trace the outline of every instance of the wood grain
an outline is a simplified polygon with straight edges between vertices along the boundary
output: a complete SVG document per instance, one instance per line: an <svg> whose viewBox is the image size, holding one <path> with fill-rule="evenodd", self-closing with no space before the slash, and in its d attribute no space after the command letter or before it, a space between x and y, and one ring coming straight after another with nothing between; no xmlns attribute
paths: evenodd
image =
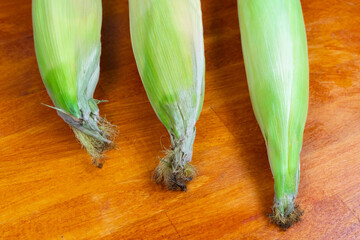
<svg viewBox="0 0 360 240"><path fill-rule="evenodd" d="M111 101L100 106L101 112L109 120L120 127L119 150L110 152L102 170L93 167L88 156L76 141L71 130L52 109L44 107L40 103L52 104L41 81L34 52L31 19L31 0L0 1L0 197L0 239L304 239L360 239L360 81L360 2L356 0L302 0L308 38L310 65L310 103L302 153L300 189L297 201L305 211L303 221L284 233L270 223L265 214L270 211L273 198L273 181L267 158L265 145L251 108L243 62L235 0L202 0L206 54L206 93L204 108L197 126L197 135L194 148L193 164L198 168L198 176L189 186L188 192L170 192L153 183L150 177L162 153L161 143L165 146L169 145L168 135L151 108L138 75L130 43L127 1L103 0L104 14L102 36L103 50L101 60L101 75L95 98Z"/></svg>

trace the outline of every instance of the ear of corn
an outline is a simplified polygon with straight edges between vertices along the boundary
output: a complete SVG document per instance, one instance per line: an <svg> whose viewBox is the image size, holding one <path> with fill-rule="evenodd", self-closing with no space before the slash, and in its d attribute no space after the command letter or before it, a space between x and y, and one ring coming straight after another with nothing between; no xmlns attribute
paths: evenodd
<svg viewBox="0 0 360 240"><path fill-rule="evenodd" d="M287 228L300 219L301 212L295 204L295 199L297 194L300 174L300 154L308 106L309 82L309 75L306 34L304 24L300 1L296 0L238 0L238 5L242 45L248 83L253 109L265 139L271 168L275 183L275 196L272 220L283 228Z"/></svg>
<svg viewBox="0 0 360 240"><path fill-rule="evenodd" d="M59 115L71 126L78 139L96 161L102 158L102 153L111 143L110 137L112 132L109 124L99 116L98 101L92 98L99 78L99 66L101 50L101 44L100 40L102 20L102 9L101 0L32 0L34 40L37 59L40 71L43 81Z"/></svg>
<svg viewBox="0 0 360 240"><path fill-rule="evenodd" d="M195 124L201 112L204 95L204 75L205 67L203 33L201 8L199 0L150 0L146 1L140 0L129 0L130 14L130 25L133 50L140 75L148 97L155 112L170 134L172 145L166 157L162 159L155 173L155 179L158 183L163 182L170 189L179 189L186 190L186 182L192 180L195 170L189 163L191 161L195 136Z"/></svg>

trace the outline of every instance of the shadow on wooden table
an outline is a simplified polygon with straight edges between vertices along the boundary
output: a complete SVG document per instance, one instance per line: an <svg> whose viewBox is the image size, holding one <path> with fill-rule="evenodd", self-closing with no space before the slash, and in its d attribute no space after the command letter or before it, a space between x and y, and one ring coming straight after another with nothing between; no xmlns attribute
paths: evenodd
<svg viewBox="0 0 360 240"><path fill-rule="evenodd" d="M160 139L152 138L159 133L159 129L168 136L164 128L152 108L147 96L138 72L131 44L129 18L128 3L123 3L124 7L119 8L118 3L113 1L103 1L102 49L101 64L101 77L99 91L99 95L103 98L109 100L109 103L105 103L101 110L104 114L108 112L109 120L119 127L118 146L118 151L113 153L117 156L112 160L116 162L117 158L122 158L121 161L130 161L137 179L141 179L141 184L145 184L141 189L151 194L155 191L163 190L151 180L152 172L158 164L158 160L157 156L163 156L161 149ZM168 146L167 142L164 138L163 141Z"/></svg>
<svg viewBox="0 0 360 240"><path fill-rule="evenodd" d="M212 11L209 15L218 17L207 19L206 25L204 25L205 32L212 36L216 35L215 40L212 40L211 53L209 49L207 62L211 62L210 68L223 69L219 75L224 76L218 81L214 81L218 94L219 99L223 102L219 108L214 110L219 116L229 130L238 141L243 154L239 155L239 160L249 173L250 177L257 187L248 191L255 191L258 199L254 202L260 202L262 207L261 210L264 214L270 212L273 201L273 180L267 156L265 143L253 113L247 84L240 39L236 1L227 3L222 1L207 1L206 9ZM241 64L235 64L240 62Z"/></svg>
<svg viewBox="0 0 360 240"><path fill-rule="evenodd" d="M122 16L122 12L118 13L113 11L114 7L112 1L103 1L103 14L102 33L101 40L102 44L101 67L101 71L104 72L120 69L123 64L124 59L121 55L120 49L123 49L124 43L126 40L128 34L127 32L129 28L128 25L128 21L124 23L123 19L128 19ZM113 83L118 79L107 79L107 82Z"/></svg>

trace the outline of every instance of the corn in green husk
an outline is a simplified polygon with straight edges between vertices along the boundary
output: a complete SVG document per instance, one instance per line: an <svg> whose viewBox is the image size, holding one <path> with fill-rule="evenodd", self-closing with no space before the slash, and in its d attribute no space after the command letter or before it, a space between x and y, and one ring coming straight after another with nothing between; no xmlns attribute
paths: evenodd
<svg viewBox="0 0 360 240"><path fill-rule="evenodd" d="M33 0L32 5L34 38L37 60L43 81L59 115L71 126L77 138L93 158L95 163L101 168L103 153L112 143L112 125L99 116L99 110L97 106L100 101L93 99L93 95L99 78L99 66L101 50L101 43L102 7L101 0Z"/></svg>
<svg viewBox="0 0 360 240"><path fill-rule="evenodd" d="M306 35L300 1L296 0L238 0L238 5L242 45L248 83L253 109L265 139L271 168L275 183L275 197L271 220L285 229L289 227L295 222L299 221L302 211L294 204L298 189L300 174L300 153L302 145L303 134L308 108L309 80L309 72Z"/></svg>
<svg viewBox="0 0 360 240"><path fill-rule="evenodd" d="M199 0L129 0L130 14L130 24L132 44L137 65L141 78L149 99L158 117L168 130L171 138L171 146L166 157L161 160L154 174L156 183L164 183L170 190L186 190L186 182L191 181L195 174L195 168L189 164L192 157L196 128L195 124L199 117L202 108L204 95L204 75L205 67L203 33L201 8Z"/></svg>

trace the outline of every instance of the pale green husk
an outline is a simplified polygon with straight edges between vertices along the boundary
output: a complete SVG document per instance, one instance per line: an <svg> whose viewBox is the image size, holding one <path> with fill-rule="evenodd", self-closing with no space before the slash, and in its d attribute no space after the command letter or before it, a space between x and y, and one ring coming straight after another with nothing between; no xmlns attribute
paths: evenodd
<svg viewBox="0 0 360 240"><path fill-rule="evenodd" d="M156 173L157 179L173 179L174 184L168 184L169 181L159 181L165 183L169 189L180 189L185 190L186 188L176 186L182 186L194 176L186 177L185 168L191 161L195 136L195 124L199 117L202 108L204 96L204 75L205 67L203 33L201 8L199 0L129 0L131 40L138 69L149 100L158 117L165 126L170 134L172 143L171 150L157 169ZM162 165L165 161L169 167L171 171L162 171Z"/></svg>
<svg viewBox="0 0 360 240"><path fill-rule="evenodd" d="M298 189L300 174L300 154L303 138L303 134L308 108L309 82L309 70L306 35L300 0L238 0L239 17L243 52L249 89L254 112L265 139L271 168L275 183L275 199L273 221L286 228L300 219L299 210L295 206L295 200Z"/></svg>
<svg viewBox="0 0 360 240"><path fill-rule="evenodd" d="M95 160L103 158L102 152L112 144L112 131L103 132L103 128L110 125L99 116L98 101L92 98L98 81L100 69L99 65L101 50L101 43L102 7L101 0L32 0L32 6L34 39L36 54L40 72L44 83L58 113L73 129L78 139Z"/></svg>

